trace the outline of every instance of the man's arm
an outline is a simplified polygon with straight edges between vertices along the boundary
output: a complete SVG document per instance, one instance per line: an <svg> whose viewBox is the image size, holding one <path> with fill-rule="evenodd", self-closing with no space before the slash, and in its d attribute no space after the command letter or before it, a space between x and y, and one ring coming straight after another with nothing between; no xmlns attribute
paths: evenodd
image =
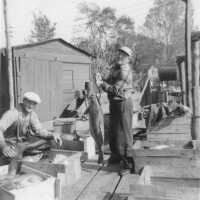
<svg viewBox="0 0 200 200"><path fill-rule="evenodd" d="M6 145L5 139L2 131L0 129L0 149L3 149Z"/></svg>
<svg viewBox="0 0 200 200"><path fill-rule="evenodd" d="M127 81L129 77L129 73L131 73L130 70L129 66L125 66L124 68L123 65L120 69L114 72L115 73L114 75L118 81L113 85L110 84L104 81L102 84L102 88L107 92L113 95L120 96L122 95L121 90L123 86L125 81Z"/></svg>
<svg viewBox="0 0 200 200"><path fill-rule="evenodd" d="M0 120L0 148L2 148L6 146L7 146L6 141L5 143L4 133L16 120L17 122L18 116L18 114L16 110L14 108L13 110L9 110L6 112L4 114Z"/></svg>
<svg viewBox="0 0 200 200"><path fill-rule="evenodd" d="M35 130L35 134L42 137L51 139L51 138L55 140L55 142L59 143L60 147L62 144L62 140L59 133L53 133L48 131L42 127L42 125L39 120L37 114L33 112L31 115L31 125L33 129L34 132Z"/></svg>
<svg viewBox="0 0 200 200"><path fill-rule="evenodd" d="M31 115L31 126L36 135L46 138L50 138L53 137L51 132L50 132L43 128L41 123L40 122L36 113L32 112Z"/></svg>

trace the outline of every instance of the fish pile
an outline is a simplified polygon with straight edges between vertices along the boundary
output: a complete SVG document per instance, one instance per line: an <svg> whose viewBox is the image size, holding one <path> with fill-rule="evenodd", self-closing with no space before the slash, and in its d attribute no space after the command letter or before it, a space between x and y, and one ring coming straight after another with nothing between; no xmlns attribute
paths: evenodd
<svg viewBox="0 0 200 200"><path fill-rule="evenodd" d="M37 141L32 143L25 143L27 142L16 144L15 147L16 156L12 158L10 163L9 165L8 174L11 176L13 176L17 174L20 170L21 165L21 161L23 157L23 153L27 150L29 150L34 149L43 145L46 144L46 141L42 139L41 139Z"/></svg>
<svg viewBox="0 0 200 200"><path fill-rule="evenodd" d="M19 174L14 177L11 178L11 177L5 175L4 177L1 177L0 182L0 186L7 190L11 190L18 189L30 186L30 185L44 181L44 178L38 175L34 174Z"/></svg>
<svg viewBox="0 0 200 200"><path fill-rule="evenodd" d="M69 163L66 156L61 154L57 154L53 160L53 162L51 163L56 164L61 164L68 165Z"/></svg>

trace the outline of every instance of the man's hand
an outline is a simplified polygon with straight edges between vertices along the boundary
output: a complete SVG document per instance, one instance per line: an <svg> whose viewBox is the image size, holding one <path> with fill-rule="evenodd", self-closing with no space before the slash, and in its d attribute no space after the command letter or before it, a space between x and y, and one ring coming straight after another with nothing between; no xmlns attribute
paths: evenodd
<svg viewBox="0 0 200 200"><path fill-rule="evenodd" d="M9 157L11 158L16 156L17 154L15 150L15 148L16 147L7 145L3 147L2 151L4 155L4 156Z"/></svg>
<svg viewBox="0 0 200 200"><path fill-rule="evenodd" d="M62 138L59 136L61 135L57 133L53 133L52 135L55 142L59 144L60 147L62 144Z"/></svg>
<svg viewBox="0 0 200 200"><path fill-rule="evenodd" d="M100 73L96 73L96 78L95 76L96 82L97 87L101 86L103 83L103 81Z"/></svg>

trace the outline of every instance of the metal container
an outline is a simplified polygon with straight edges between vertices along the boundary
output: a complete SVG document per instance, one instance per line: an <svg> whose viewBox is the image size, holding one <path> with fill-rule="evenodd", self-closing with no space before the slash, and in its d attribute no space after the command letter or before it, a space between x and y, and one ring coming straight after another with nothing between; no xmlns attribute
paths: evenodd
<svg viewBox="0 0 200 200"><path fill-rule="evenodd" d="M54 120L53 124L54 130L54 132L57 132L65 134L73 134L76 129L76 119L74 118L58 118Z"/></svg>

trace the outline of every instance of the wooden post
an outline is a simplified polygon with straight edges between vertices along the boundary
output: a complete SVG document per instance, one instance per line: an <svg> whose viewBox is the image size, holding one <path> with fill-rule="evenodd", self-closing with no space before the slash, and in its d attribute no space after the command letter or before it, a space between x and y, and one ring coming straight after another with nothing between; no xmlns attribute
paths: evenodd
<svg viewBox="0 0 200 200"><path fill-rule="evenodd" d="M187 82L187 100L188 104L192 109L192 75L191 58L191 0L184 0L186 4L185 13L185 42L186 58Z"/></svg>
<svg viewBox="0 0 200 200"><path fill-rule="evenodd" d="M187 105L186 92L186 76L185 61L185 56L184 58L180 64L181 66L182 72L182 76L181 74L182 78L183 88L182 87L183 95L183 104L186 105Z"/></svg>
<svg viewBox="0 0 200 200"><path fill-rule="evenodd" d="M200 140L200 107L199 103L200 99L200 81L199 83L200 75L200 41L199 39L192 42L192 53L193 59L192 71L193 79L192 83L193 87L192 89L193 111L192 122L191 129L192 139L195 140Z"/></svg>
<svg viewBox="0 0 200 200"><path fill-rule="evenodd" d="M180 78L181 83L182 99L184 105L187 105L187 97L186 99L187 93L186 95L187 91L186 89L187 85L186 80L186 75L185 56L178 56L177 59L177 64L179 68Z"/></svg>
<svg viewBox="0 0 200 200"><path fill-rule="evenodd" d="M10 45L10 41L8 28L8 24L7 9L7 1L5 0L3 0L4 17L5 30L6 46L6 55L8 70L9 87L9 93L10 103L10 107L11 109L14 108L14 95L13 80L13 76L12 59L12 50Z"/></svg>

